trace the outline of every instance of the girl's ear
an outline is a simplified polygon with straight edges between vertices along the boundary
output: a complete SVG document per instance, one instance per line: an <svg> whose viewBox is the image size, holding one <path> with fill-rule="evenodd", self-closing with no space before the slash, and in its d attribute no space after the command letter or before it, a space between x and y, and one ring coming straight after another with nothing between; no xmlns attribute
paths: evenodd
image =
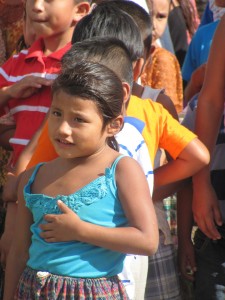
<svg viewBox="0 0 225 300"><path fill-rule="evenodd" d="M82 3L78 3L75 7L75 11L73 19L74 23L76 24L85 16L90 12L90 3L86 2L80 2Z"/></svg>
<svg viewBox="0 0 225 300"><path fill-rule="evenodd" d="M123 125L123 117L124 116L120 115L119 116L112 120L107 126L107 132L109 136L113 136L115 135L122 129Z"/></svg>
<svg viewBox="0 0 225 300"><path fill-rule="evenodd" d="M144 58L139 58L133 65L133 73L134 81L137 81L138 79L141 75L143 70L144 64Z"/></svg>

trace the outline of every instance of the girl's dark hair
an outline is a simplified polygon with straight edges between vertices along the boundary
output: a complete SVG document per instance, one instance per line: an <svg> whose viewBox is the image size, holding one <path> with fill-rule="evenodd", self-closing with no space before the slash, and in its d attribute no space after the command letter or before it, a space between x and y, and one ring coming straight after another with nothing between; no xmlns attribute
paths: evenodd
<svg viewBox="0 0 225 300"><path fill-rule="evenodd" d="M52 86L52 94L58 93L59 91L63 91L69 95L76 96L85 100L90 100L94 101L99 111L103 118L103 128L122 113L123 101L123 89L122 82L114 72L105 66L97 63L89 62L83 60L75 64L73 68L64 68L62 72L55 80ZM110 147L118 151L118 145L114 137L108 139L107 142Z"/></svg>
<svg viewBox="0 0 225 300"><path fill-rule="evenodd" d="M192 3L190 0L178 0L180 6L184 17L187 29L191 37L193 36L196 30L198 25L196 22L196 12Z"/></svg>
<svg viewBox="0 0 225 300"><path fill-rule="evenodd" d="M89 38L98 37L113 37L123 41L129 51L131 58L132 62L136 61L144 56L144 46L140 32L138 27L134 20L131 16L120 9L114 4L109 2L98 4L91 13L82 18L77 24L74 30L72 39L72 43L79 42Z"/></svg>

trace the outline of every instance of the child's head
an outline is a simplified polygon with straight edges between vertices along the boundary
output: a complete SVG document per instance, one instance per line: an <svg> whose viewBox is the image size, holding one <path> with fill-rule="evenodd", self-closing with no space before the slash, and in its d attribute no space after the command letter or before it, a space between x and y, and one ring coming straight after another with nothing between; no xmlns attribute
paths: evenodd
<svg viewBox="0 0 225 300"><path fill-rule="evenodd" d="M50 138L59 155L67 158L88 156L99 151L108 143L112 147L112 138L120 129L122 125L122 118L121 114L123 102L123 87L121 81L114 72L101 64L85 61L81 61L72 68L64 69L54 82L52 88L53 99L49 116L49 132ZM114 139L113 141L113 147L115 147Z"/></svg>
<svg viewBox="0 0 225 300"><path fill-rule="evenodd" d="M171 0L146 0L150 12L152 17L153 29L152 33L153 37L153 42L162 36L165 30L168 20L170 10L170 6Z"/></svg>
<svg viewBox="0 0 225 300"><path fill-rule="evenodd" d="M31 26L38 37L47 38L52 37L56 38L58 37L62 43L67 42L67 39L71 40L72 33L75 26L78 21L89 12L90 8L89 1L73 0L53 0L49 1L39 0L26 0L26 12L28 17L30 21Z"/></svg>
<svg viewBox="0 0 225 300"><path fill-rule="evenodd" d="M106 66L113 71L120 78L122 82L127 82L132 88L133 80L133 76L132 63L129 51L128 50L122 41L115 38L105 37L96 37L94 38L87 39L81 42L77 42L73 44L71 48L62 58L62 70L66 69L73 68L75 64L79 61L83 60L95 62L99 63Z"/></svg>
<svg viewBox="0 0 225 300"><path fill-rule="evenodd" d="M110 2L110 3L115 5L120 9L128 14L133 18L137 25L141 34L143 43L144 43L144 56L145 60L150 54L152 39L152 23L151 18L149 14L143 7L132 1L120 0L101 0L100 3Z"/></svg>
<svg viewBox="0 0 225 300"><path fill-rule="evenodd" d="M123 41L129 51L131 56L132 62L135 62L139 59L143 57L143 44L140 32L136 24L132 18L126 13L121 10L114 4L110 2L105 2L107 3L102 3L96 6L89 15L85 16L77 25L75 29L73 34L72 43L79 42L89 38L96 37L112 37L117 38Z"/></svg>

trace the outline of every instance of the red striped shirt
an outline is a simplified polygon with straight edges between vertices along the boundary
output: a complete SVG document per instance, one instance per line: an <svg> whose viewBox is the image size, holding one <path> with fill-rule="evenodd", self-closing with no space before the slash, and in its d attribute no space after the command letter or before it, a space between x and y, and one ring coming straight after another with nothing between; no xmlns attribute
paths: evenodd
<svg viewBox="0 0 225 300"><path fill-rule="evenodd" d="M11 85L19 81L27 75L32 75L54 80L57 76L61 68L60 61L63 55L68 51L72 43L68 43L65 47L45 57L43 52L44 46L43 40L39 39L27 50L23 50L18 54L13 56L5 63L0 68L0 88ZM27 98L23 98L11 99L4 108L4 111L10 111L14 118L16 125L16 129L14 137L10 141L13 148L13 165L16 162L21 152L34 134L41 124L51 104L51 87L42 87L40 91Z"/></svg>

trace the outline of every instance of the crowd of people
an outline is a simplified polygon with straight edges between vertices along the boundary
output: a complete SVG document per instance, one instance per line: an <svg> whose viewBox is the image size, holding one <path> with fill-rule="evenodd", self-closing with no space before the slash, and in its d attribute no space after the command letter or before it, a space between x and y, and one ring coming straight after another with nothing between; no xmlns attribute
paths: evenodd
<svg viewBox="0 0 225 300"><path fill-rule="evenodd" d="M64 299L91 300L221 300L225 298L225 191L223 181L225 170L223 163L224 135L225 46L222 39L225 34L225 0L200 1L188 0L0 0L0 230L0 300ZM176 202L176 240L172 234L165 203L171 196Z"/></svg>

